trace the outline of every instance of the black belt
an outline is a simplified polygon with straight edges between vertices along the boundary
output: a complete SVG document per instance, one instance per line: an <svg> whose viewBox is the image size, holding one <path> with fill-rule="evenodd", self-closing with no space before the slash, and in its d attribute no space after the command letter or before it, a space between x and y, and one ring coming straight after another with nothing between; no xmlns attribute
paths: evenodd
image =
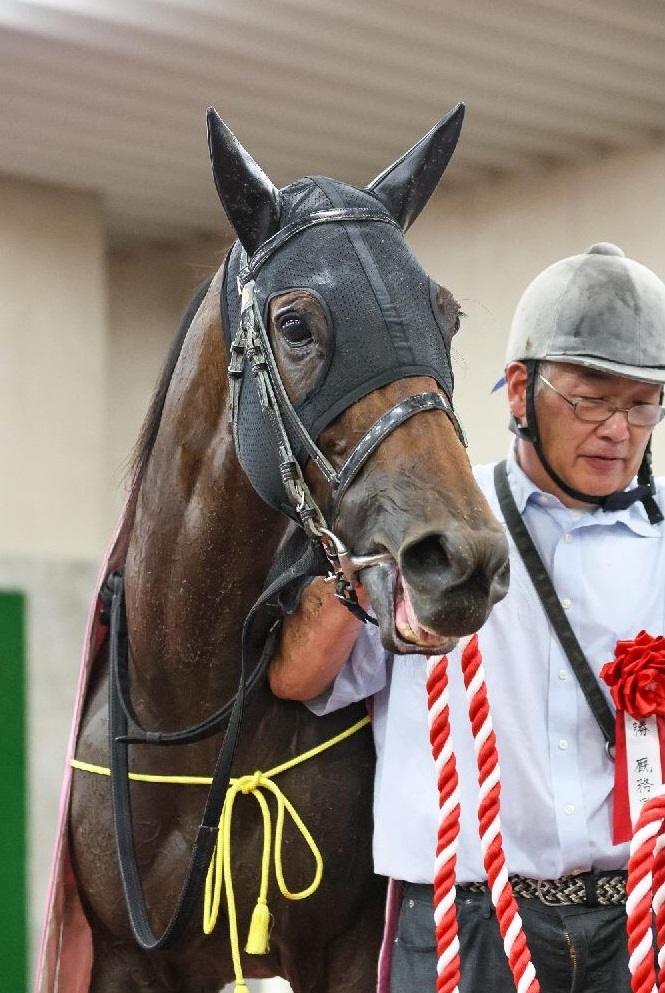
<svg viewBox="0 0 665 993"><path fill-rule="evenodd" d="M538 880L516 875L509 877L513 892L516 896L539 899L544 905L553 906L572 904L592 906L614 906L625 904L627 872L621 871L602 873L592 871L562 877L555 880ZM471 882L457 886L457 892L462 895L466 892L488 892L487 882Z"/></svg>

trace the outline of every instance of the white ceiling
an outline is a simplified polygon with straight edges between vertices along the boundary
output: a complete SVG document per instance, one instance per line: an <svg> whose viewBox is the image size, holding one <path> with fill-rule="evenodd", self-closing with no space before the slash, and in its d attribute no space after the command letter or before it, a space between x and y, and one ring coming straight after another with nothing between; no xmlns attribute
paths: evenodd
<svg viewBox="0 0 665 993"><path fill-rule="evenodd" d="M657 142L665 135L665 0L0 0L0 172L101 192L112 240L180 237L221 230L223 220L209 172L204 111L212 103L278 186L307 173L322 173L365 185L461 99L468 107L460 144L447 175L447 186L484 183L509 174L527 174Z"/></svg>

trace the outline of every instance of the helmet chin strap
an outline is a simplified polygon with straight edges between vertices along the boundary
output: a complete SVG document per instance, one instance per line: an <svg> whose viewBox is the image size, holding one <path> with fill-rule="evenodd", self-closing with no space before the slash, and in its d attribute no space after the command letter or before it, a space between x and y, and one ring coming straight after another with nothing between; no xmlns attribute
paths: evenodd
<svg viewBox="0 0 665 993"><path fill-rule="evenodd" d="M561 478L550 465L543 450L538 431L535 404L535 385L537 370L537 362L531 360L527 364L526 403L527 419L529 427L520 426L512 413L509 428L521 439L532 443L540 461L549 476L560 489L575 500L600 506L603 511L622 510L639 501L643 503L650 523L654 524L663 521L663 515L655 500L655 487L651 463L651 440L649 439L638 473L638 485L630 490L617 492L602 496L587 494L572 487Z"/></svg>

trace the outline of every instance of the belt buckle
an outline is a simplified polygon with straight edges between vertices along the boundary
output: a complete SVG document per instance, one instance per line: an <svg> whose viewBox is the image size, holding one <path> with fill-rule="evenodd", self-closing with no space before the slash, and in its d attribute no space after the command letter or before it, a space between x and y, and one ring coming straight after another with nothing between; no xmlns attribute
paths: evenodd
<svg viewBox="0 0 665 993"><path fill-rule="evenodd" d="M560 901L548 899L542 888L547 881L547 880L538 879L536 887L536 896L542 904L551 907L561 906Z"/></svg>

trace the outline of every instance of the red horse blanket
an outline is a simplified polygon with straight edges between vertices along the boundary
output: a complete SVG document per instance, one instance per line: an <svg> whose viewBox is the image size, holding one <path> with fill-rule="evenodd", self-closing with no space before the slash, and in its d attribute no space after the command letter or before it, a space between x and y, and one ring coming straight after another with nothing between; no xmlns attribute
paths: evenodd
<svg viewBox="0 0 665 993"><path fill-rule="evenodd" d="M97 578L96 592L88 614L74 710L69 740L59 811L59 817L46 904L46 909L35 972L33 993L89 993L92 958L92 941L90 929L84 914L71 862L68 841L68 819L72 774L70 762L74 755L88 680L106 639L108 630L101 622L101 603L99 592L108 573L123 562L126 549L128 500L123 509Z"/></svg>

